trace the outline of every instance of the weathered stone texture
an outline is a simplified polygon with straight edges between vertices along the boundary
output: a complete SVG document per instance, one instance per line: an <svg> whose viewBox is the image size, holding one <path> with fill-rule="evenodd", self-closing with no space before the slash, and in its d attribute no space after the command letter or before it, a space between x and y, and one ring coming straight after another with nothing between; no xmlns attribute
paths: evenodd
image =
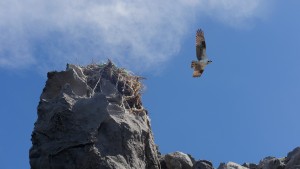
<svg viewBox="0 0 300 169"><path fill-rule="evenodd" d="M88 67L83 67L68 65L67 71L48 73L48 80L41 96L38 108L38 117L32 135L32 142L33 146L30 150L30 164L32 169L141 169L159 169L160 167L150 125L150 120L145 110L137 98L139 91L130 91L136 89L133 83L139 83L134 76L123 70L121 70L108 63L101 66L97 65L91 65ZM120 79L116 80L117 74Z"/></svg>

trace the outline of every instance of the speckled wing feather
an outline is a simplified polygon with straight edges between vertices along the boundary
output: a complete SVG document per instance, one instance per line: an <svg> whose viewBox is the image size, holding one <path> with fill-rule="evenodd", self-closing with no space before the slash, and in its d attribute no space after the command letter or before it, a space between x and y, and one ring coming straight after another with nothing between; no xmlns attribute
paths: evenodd
<svg viewBox="0 0 300 169"><path fill-rule="evenodd" d="M194 69L193 76L194 77L200 77L204 70L203 68L202 70L201 64L197 61L192 61L191 65L191 69L192 67Z"/></svg>
<svg viewBox="0 0 300 169"><path fill-rule="evenodd" d="M204 36L204 32L200 29L198 29L196 33L196 54L197 58L199 61L202 60L206 59L206 45Z"/></svg>

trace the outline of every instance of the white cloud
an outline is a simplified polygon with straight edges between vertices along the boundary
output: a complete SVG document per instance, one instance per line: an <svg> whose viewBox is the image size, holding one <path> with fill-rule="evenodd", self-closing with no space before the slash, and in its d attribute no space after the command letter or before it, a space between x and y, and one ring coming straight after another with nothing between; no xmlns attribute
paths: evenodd
<svg viewBox="0 0 300 169"><path fill-rule="evenodd" d="M204 4L205 8L203 8L203 11L210 16L219 20L225 23L235 27L246 26L250 26L246 23L248 22L252 19L263 18L267 9L266 8L267 4L267 0L211 0L207 1L203 0L203 6Z"/></svg>
<svg viewBox="0 0 300 169"><path fill-rule="evenodd" d="M148 69L148 70L166 62L180 50L180 41L194 21L195 13L211 16L231 25L242 23L247 19L259 16L258 11L263 3L259 0L169 0L154 0L150 1L138 0L40 0L0 0L0 68L21 68L33 66L39 68L54 69L60 68L68 62L80 64L85 64L106 59L111 58L116 62L135 70Z"/></svg>

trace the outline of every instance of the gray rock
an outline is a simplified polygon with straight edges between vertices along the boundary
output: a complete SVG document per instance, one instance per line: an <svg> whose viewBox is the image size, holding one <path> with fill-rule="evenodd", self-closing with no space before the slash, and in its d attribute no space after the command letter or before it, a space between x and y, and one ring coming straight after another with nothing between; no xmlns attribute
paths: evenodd
<svg viewBox="0 0 300 169"><path fill-rule="evenodd" d="M132 85L140 85L134 76L123 70L112 66L114 65L105 64L103 65L92 65L85 67L81 67L73 65L68 65L66 71L58 72L50 72L38 106L38 118L35 124L32 134L32 146L29 153L31 169L159 169L160 167L156 146L154 142L150 124L150 120L139 99L139 94ZM120 73L117 78L115 73Z"/></svg>
<svg viewBox="0 0 300 169"><path fill-rule="evenodd" d="M193 166L196 162L195 158L190 154L187 154L191 160L193 164Z"/></svg>
<svg viewBox="0 0 300 169"><path fill-rule="evenodd" d="M268 156L270 157L267 157L260 161L259 165L258 166L259 169L284 169L285 167L285 162L284 164L285 158L277 159L279 158L272 157Z"/></svg>
<svg viewBox="0 0 300 169"><path fill-rule="evenodd" d="M159 157L161 169L168 169L165 159L165 156L160 155L162 156Z"/></svg>
<svg viewBox="0 0 300 169"><path fill-rule="evenodd" d="M223 163L220 164L218 168L219 169L249 169L245 167L236 163L232 162L228 162L227 164Z"/></svg>
<svg viewBox="0 0 300 169"><path fill-rule="evenodd" d="M213 165L210 161L204 160L198 160L200 161L196 161L195 164L194 164L192 169L214 169L213 166Z"/></svg>
<svg viewBox="0 0 300 169"><path fill-rule="evenodd" d="M287 160L286 169L300 169L300 147L296 147L298 148L295 148L292 152L288 153L287 158Z"/></svg>
<svg viewBox="0 0 300 169"><path fill-rule="evenodd" d="M250 169L258 169L258 165L253 163L244 163L242 166L246 167Z"/></svg>
<svg viewBox="0 0 300 169"><path fill-rule="evenodd" d="M300 151L300 147L296 147L296 148L292 150L292 151L287 154L287 160L289 160L299 153Z"/></svg>
<svg viewBox="0 0 300 169"><path fill-rule="evenodd" d="M193 165L193 164L189 156L186 154L177 151L177 152L166 154L164 158L165 160L166 165L168 169L192 169Z"/></svg>

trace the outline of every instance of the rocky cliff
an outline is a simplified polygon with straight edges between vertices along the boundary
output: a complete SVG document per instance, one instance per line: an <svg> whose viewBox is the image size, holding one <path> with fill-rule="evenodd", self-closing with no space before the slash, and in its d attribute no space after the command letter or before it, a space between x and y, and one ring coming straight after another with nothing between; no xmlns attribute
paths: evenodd
<svg viewBox="0 0 300 169"><path fill-rule="evenodd" d="M214 169L212 162L205 160L196 160L191 156L181 152L175 152L163 155L159 153L155 144L150 124L150 120L146 110L143 106L141 100L141 91L143 87L141 82L142 77L136 76L124 69L117 67L109 61L107 63L99 65L94 64L83 67L74 65L67 65L66 71L58 72L49 72L47 81L44 89L41 95L38 107L38 117L32 135L32 146L29 153L31 169ZM291 152L285 158L266 157L257 164L247 163L240 165L233 162L221 163L218 169L300 169L300 146Z"/></svg>
<svg viewBox="0 0 300 169"><path fill-rule="evenodd" d="M144 108L140 99L140 92L142 88L140 81L141 77L135 76L126 70L115 67L110 61L108 63L100 65L90 65L86 67L82 67L73 65L67 65L66 71L58 72L50 72L38 106L38 117L32 135L32 147L30 150L30 164L32 169L110 169L114 168L139 169L145 168L154 169L160 169L159 160L150 125L150 120Z"/></svg>

